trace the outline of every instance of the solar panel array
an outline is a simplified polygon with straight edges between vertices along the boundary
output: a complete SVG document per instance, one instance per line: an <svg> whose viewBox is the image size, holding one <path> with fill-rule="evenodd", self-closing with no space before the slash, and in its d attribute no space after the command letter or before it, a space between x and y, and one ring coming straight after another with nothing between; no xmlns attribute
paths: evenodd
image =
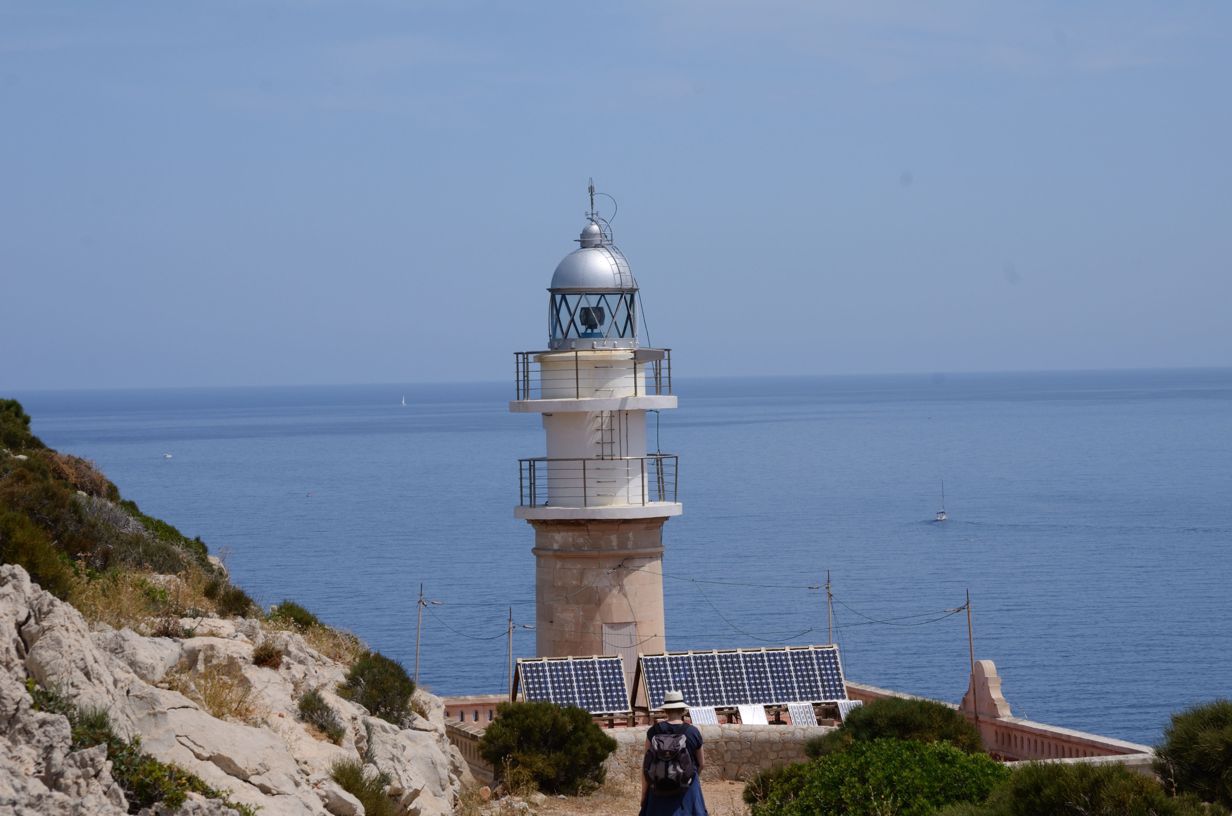
<svg viewBox="0 0 1232 816"><path fill-rule="evenodd" d="M524 701L543 701L580 707L593 714L624 713L630 711L629 696L621 658L617 656L598 656L594 657L576 657L519 659L517 669L517 686Z"/></svg>
<svg viewBox="0 0 1232 816"><path fill-rule="evenodd" d="M659 709L667 690L681 690L687 705L724 707L745 704L773 705L794 702L816 702L842 700L847 698L837 646L808 646L725 651L699 651L640 656L640 678L645 688L649 709Z"/></svg>

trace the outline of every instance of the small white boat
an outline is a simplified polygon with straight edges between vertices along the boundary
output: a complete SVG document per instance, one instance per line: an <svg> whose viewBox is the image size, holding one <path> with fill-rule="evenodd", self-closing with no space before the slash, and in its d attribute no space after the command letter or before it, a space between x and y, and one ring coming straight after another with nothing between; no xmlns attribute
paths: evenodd
<svg viewBox="0 0 1232 816"><path fill-rule="evenodd" d="M407 407L407 403L405 395L403 395L401 401L401 406L403 407Z"/></svg>
<svg viewBox="0 0 1232 816"><path fill-rule="evenodd" d="M173 458L173 456L170 452L166 452L163 454L163 458L168 460Z"/></svg>
<svg viewBox="0 0 1232 816"><path fill-rule="evenodd" d="M936 522L943 522L947 520L948 516L945 507L944 481L941 482L941 509L936 512L934 520Z"/></svg>

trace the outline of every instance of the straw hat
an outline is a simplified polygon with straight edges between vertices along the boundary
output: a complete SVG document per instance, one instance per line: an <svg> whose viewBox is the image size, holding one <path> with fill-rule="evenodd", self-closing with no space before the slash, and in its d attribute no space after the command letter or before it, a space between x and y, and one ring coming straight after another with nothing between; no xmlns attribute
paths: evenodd
<svg viewBox="0 0 1232 816"><path fill-rule="evenodd" d="M684 701L682 692L675 690L666 692L661 708L663 710L683 710L689 708Z"/></svg>

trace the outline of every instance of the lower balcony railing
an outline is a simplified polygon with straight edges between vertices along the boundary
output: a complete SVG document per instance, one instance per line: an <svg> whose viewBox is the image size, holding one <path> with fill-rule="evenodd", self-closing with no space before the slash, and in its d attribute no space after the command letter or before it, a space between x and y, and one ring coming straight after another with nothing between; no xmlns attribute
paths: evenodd
<svg viewBox="0 0 1232 816"><path fill-rule="evenodd" d="M673 454L653 454L641 457L593 458L554 458L538 457L519 460L520 505L524 507L595 507L676 502L678 483L678 456Z"/></svg>

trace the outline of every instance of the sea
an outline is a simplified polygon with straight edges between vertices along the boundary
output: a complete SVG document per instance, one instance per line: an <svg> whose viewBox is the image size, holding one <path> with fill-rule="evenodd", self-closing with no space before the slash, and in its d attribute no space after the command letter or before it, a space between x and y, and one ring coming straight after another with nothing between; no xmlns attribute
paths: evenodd
<svg viewBox="0 0 1232 816"><path fill-rule="evenodd" d="M1232 370L1183 370L676 380L679 409L650 417L650 446L680 455L679 486L684 515L665 524L664 587L670 650L838 642L848 679L956 703L966 688L970 656L965 602L970 595L975 658L994 660L1014 715L1148 744L1157 742L1173 711L1232 693ZM512 516L518 497L518 458L543 455L543 432L537 416L508 413L514 383L16 392L34 418L33 429L50 446L91 459L141 508L206 541L242 587L265 606L291 598L418 672L422 683L439 694L495 693L507 688L508 657L534 654L534 565L531 527ZM935 523L943 489L948 521ZM827 615L826 578L834 599Z"/></svg>

